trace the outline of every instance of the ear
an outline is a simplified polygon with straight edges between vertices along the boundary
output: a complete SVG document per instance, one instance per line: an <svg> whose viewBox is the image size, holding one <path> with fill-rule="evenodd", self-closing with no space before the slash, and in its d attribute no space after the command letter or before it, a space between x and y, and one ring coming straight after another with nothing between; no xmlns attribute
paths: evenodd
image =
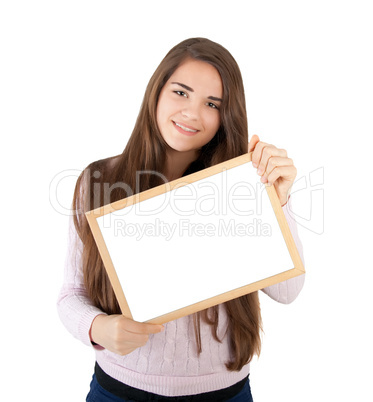
<svg viewBox="0 0 373 402"><path fill-rule="evenodd" d="M257 135L253 135L248 145L248 152L250 152L254 150L256 145L260 140L258 136Z"/></svg>

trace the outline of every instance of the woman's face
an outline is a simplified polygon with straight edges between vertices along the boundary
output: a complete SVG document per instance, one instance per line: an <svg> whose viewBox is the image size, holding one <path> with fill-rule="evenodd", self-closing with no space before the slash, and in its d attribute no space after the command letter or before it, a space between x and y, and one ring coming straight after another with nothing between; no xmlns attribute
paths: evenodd
<svg viewBox="0 0 373 402"><path fill-rule="evenodd" d="M223 85L218 71L211 64L193 59L189 59L180 65L164 86L161 91L157 107L157 121L159 129L163 138L171 149L176 151L195 155L197 151L214 137L220 126L220 108L223 96Z"/></svg>

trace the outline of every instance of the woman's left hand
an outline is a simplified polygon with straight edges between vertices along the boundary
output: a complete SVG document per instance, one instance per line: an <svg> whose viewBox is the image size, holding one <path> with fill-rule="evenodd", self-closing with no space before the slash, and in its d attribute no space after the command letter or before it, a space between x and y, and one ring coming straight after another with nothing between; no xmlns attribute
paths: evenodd
<svg viewBox="0 0 373 402"><path fill-rule="evenodd" d="M288 194L295 179L297 171L293 163L292 159L288 158L286 150L277 148L273 145L265 143L260 141L258 136L254 134L249 143L248 152L252 152L252 164L254 168L257 168L257 172L261 177L261 182L264 183L273 184L274 186L282 206L286 204L288 200Z"/></svg>

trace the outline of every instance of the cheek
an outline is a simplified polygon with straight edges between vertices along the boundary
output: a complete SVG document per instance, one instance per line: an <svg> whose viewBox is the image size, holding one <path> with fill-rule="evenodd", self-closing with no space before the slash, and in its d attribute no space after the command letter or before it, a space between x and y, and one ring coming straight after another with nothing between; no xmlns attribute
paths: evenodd
<svg viewBox="0 0 373 402"><path fill-rule="evenodd" d="M156 113L156 117L158 125L160 124L162 120L163 110L162 105L161 98L160 96L157 106Z"/></svg>
<svg viewBox="0 0 373 402"><path fill-rule="evenodd" d="M220 120L220 114L217 112L215 115L211 114L208 117L206 121L208 125L209 129L210 132L214 134L218 131L219 128L221 123Z"/></svg>
<svg viewBox="0 0 373 402"><path fill-rule="evenodd" d="M161 92L161 93L158 100L157 109L156 113L157 119L158 124L162 123L165 117L167 109L167 100L166 100L163 92Z"/></svg>
<svg viewBox="0 0 373 402"><path fill-rule="evenodd" d="M162 114L162 110L158 107L157 106L156 115L156 121L159 129L161 128L162 124L162 119L163 121Z"/></svg>
<svg viewBox="0 0 373 402"><path fill-rule="evenodd" d="M175 112L176 107L174 102L161 94L161 95L158 102L157 109L157 120L158 124L161 123L161 124L167 122Z"/></svg>

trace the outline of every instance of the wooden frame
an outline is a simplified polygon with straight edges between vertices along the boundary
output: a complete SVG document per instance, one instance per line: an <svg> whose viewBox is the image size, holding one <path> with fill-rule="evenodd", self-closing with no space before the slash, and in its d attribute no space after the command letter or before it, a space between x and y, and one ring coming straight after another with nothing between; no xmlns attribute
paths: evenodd
<svg viewBox="0 0 373 402"><path fill-rule="evenodd" d="M244 155L121 200L86 213L87 218L122 312L127 317L140 321L164 323L196 312L302 274L305 270L293 239L274 187L261 184L251 165L251 152ZM180 234L167 239L156 235L155 231L143 236L140 241L123 232L113 233L113 226L124 225L129 231L131 219L135 222L138 218L145 228L150 219L155 224L168 222L164 229L177 228ZM212 205L218 198L203 196L193 200L191 194L195 194L208 184L222 195L220 212L208 213L201 206ZM216 229L214 222L227 226L227 220L235 230L241 229L241 235L234 232L215 235L206 229ZM153 206L161 199L168 200L165 208L159 212L149 209L143 216L139 212L142 205ZM261 219L267 219L270 235L254 233L257 224L264 225ZM249 205L249 201L256 203L256 211L237 209L237 205ZM258 194L234 195L239 188L248 190L256 188ZM201 244L205 253L200 252L206 259L194 255L193 250ZM175 205L189 205L188 211L174 212ZM181 224L188 220L190 227L186 226L189 236L181 232ZM198 218L203 222L199 227L205 230L201 235L189 228L198 228ZM137 310L142 303L146 310L133 313L135 303ZM246 179L249 175L254 183L246 185ZM225 201L232 209L223 211ZM267 252L259 251L266 245L271 249ZM141 224L133 223L132 228L140 228ZM254 267L263 264L254 274ZM194 291L198 293L197 300L193 299ZM255 281L247 282L252 274ZM132 299L128 304L127 297L130 293ZM198 213L190 209L200 207ZM256 257L256 261L250 269L250 264ZM157 301L164 306L156 308ZM195 268L200 263L204 266L200 268ZM189 272L194 275L194 279L189 277ZM252 244L251 251L245 249ZM227 187L227 181L234 184ZM200 283L204 274L204 284ZM262 205L257 204L260 197ZM167 257L172 250L173 256ZM182 305L184 297L187 303ZM209 261L216 265L209 266ZM139 208L137 212L130 209ZM279 267L274 268L278 261Z"/></svg>

